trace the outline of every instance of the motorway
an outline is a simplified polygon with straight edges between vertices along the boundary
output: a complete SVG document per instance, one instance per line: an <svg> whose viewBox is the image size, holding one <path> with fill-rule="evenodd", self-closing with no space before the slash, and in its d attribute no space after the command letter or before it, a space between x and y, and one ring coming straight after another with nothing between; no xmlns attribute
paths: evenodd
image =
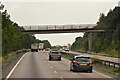
<svg viewBox="0 0 120 80"><path fill-rule="evenodd" d="M96 59L105 60L103 61L108 61L116 63L119 63L120 65L120 59L118 58L110 57L97 55L89 54L84 53L84 54L81 55L86 55ZM77 55L82 54L80 52L68 51L70 52L66 51L62 51L62 52L69 53Z"/></svg>
<svg viewBox="0 0 120 80"><path fill-rule="evenodd" d="M108 78L108 80L112 80L114 79L110 79L112 78L108 76L96 71L93 71L93 73L81 72L73 72L69 70L69 60L62 58L62 61L49 61L48 58L48 52L44 51L39 51L41 52L27 52L23 58L15 69L12 73L9 78L58 78L64 80L64 78L82 78L80 79L85 78L92 78L92 80L97 80L94 78ZM88 80L90 79L85 79Z"/></svg>

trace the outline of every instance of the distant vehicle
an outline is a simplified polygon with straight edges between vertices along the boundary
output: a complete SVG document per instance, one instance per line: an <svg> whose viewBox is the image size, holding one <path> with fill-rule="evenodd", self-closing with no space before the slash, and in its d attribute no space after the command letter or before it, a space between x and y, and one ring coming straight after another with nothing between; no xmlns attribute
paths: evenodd
<svg viewBox="0 0 120 80"><path fill-rule="evenodd" d="M39 50L43 50L44 48L44 43L39 43Z"/></svg>
<svg viewBox="0 0 120 80"><path fill-rule="evenodd" d="M60 48L59 51L63 51L63 48Z"/></svg>
<svg viewBox="0 0 120 80"><path fill-rule="evenodd" d="M57 51L50 51L49 55L49 59L50 61L54 59L56 60L56 59L60 61L61 61L61 53Z"/></svg>
<svg viewBox="0 0 120 80"><path fill-rule="evenodd" d="M92 73L92 59L91 61L90 57L86 56L74 56L73 59L70 59L71 63L70 61L70 71L75 71L73 72L78 71L87 71L91 73Z"/></svg>
<svg viewBox="0 0 120 80"><path fill-rule="evenodd" d="M50 51L50 48L47 48L44 50L49 51Z"/></svg>
<svg viewBox="0 0 120 80"><path fill-rule="evenodd" d="M64 51L69 51L69 49L67 48L65 48Z"/></svg>
<svg viewBox="0 0 120 80"><path fill-rule="evenodd" d="M38 52L39 47L38 43L33 43L31 46L31 52L35 52L33 51Z"/></svg>

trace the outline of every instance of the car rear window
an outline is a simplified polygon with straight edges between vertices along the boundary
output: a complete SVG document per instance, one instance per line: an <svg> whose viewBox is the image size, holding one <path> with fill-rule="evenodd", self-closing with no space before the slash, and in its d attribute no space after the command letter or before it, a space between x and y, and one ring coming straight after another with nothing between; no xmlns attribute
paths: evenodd
<svg viewBox="0 0 120 80"><path fill-rule="evenodd" d="M52 52L52 54L61 54L58 52Z"/></svg>
<svg viewBox="0 0 120 80"><path fill-rule="evenodd" d="M90 57L76 57L76 60L82 62L89 62L90 61Z"/></svg>

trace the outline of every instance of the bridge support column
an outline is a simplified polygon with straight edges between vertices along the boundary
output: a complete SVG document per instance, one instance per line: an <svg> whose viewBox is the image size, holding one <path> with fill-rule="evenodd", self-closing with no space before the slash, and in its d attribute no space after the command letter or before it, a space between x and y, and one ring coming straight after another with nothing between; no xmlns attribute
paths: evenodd
<svg viewBox="0 0 120 80"><path fill-rule="evenodd" d="M92 33L90 31L88 34L88 50L91 51L92 49Z"/></svg>

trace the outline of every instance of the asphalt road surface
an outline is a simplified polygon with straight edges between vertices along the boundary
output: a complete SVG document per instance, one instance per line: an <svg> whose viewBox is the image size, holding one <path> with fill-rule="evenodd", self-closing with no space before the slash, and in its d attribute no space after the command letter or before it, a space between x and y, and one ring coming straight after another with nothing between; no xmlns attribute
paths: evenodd
<svg viewBox="0 0 120 80"><path fill-rule="evenodd" d="M13 72L10 77L11 78L59 78L63 80L65 79L63 78L92 78L92 80L97 80L93 78L108 78L108 80L112 80L114 79L109 79L112 77L103 74L99 72L95 71L92 72L94 73L80 72L73 72L69 70L69 60L62 58L62 61L49 61L48 58L48 52L42 51L38 52L27 52L26 54L19 64Z"/></svg>

